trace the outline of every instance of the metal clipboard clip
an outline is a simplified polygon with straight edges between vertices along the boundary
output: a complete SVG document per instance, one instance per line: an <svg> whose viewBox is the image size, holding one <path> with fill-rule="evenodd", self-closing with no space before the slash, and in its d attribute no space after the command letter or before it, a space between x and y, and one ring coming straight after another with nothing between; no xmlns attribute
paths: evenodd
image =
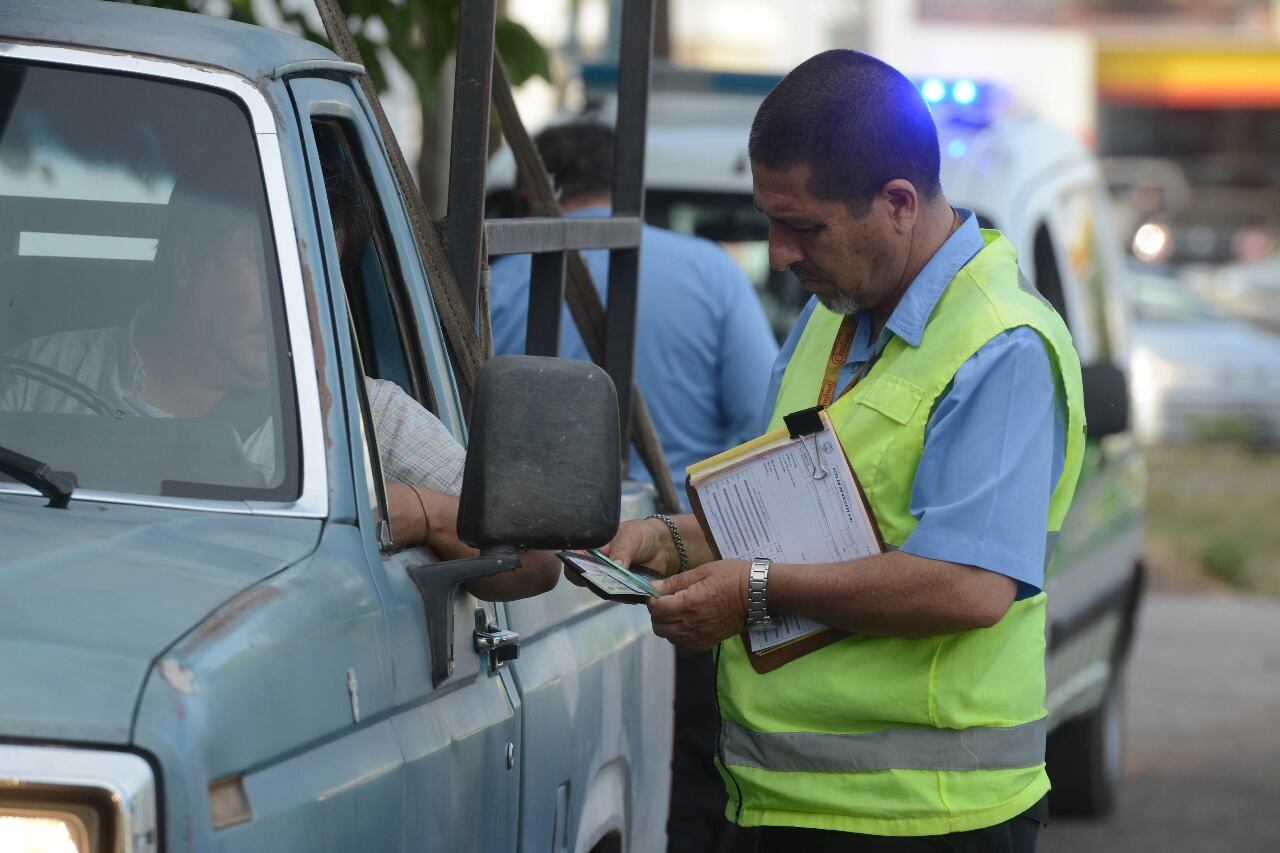
<svg viewBox="0 0 1280 853"><path fill-rule="evenodd" d="M785 415L783 419L791 438L799 442L809 458L812 468L811 477L815 480L820 480L826 477L828 473L822 465L818 450L818 441L817 434L824 430L824 424L819 415L823 407L815 406ZM814 435L813 448L804 442L804 437Z"/></svg>

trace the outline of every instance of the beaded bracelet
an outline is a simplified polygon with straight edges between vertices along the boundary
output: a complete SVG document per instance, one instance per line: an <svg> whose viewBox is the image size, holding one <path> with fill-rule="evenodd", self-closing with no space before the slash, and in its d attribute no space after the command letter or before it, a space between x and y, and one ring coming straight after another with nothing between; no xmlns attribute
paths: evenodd
<svg viewBox="0 0 1280 853"><path fill-rule="evenodd" d="M682 573L689 568L688 553L682 537L674 521L668 516L664 514L658 513L647 516L647 518L658 518L669 530L676 548L679 560L679 564L676 574Z"/></svg>

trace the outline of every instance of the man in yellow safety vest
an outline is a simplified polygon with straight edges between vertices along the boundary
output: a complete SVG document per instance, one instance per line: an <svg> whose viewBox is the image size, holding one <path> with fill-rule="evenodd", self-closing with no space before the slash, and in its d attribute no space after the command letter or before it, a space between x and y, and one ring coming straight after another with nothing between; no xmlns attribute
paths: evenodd
<svg viewBox="0 0 1280 853"><path fill-rule="evenodd" d="M771 266L792 271L813 295L775 363L764 427L776 428L788 412L825 405L888 546L887 553L844 563L800 565L714 558L694 516L656 517L624 524L608 550L619 561L641 563L668 575L650 606L655 633L691 648L716 648L721 727L717 760L729 794L728 816L743 826L760 826L760 850L1032 850L1046 813L1043 569L1074 492L1085 442L1080 368L1069 334L1052 307L1022 285L1012 245L997 231L980 229L972 211L951 208L940 187L937 131L915 84L891 67L858 51L836 50L817 55L791 71L764 100L752 126L749 147L756 205L768 219ZM737 634L775 613L799 614L850 634L763 675L753 670Z"/></svg>

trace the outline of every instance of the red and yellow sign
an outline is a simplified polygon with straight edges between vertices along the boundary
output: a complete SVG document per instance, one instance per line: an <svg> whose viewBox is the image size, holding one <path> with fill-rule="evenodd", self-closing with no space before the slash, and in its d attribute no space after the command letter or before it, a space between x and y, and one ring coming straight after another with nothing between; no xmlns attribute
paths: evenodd
<svg viewBox="0 0 1280 853"><path fill-rule="evenodd" d="M1099 47L1097 75L1100 96L1108 101L1182 108L1257 108L1280 107L1280 47L1211 48L1123 47L1117 45Z"/></svg>

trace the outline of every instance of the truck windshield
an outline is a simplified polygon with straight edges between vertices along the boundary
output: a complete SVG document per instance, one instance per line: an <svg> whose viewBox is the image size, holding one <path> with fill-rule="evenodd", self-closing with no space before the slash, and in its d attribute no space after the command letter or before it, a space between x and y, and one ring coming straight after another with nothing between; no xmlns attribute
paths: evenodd
<svg viewBox="0 0 1280 853"><path fill-rule="evenodd" d="M298 492L298 439L278 271L254 134L240 103L216 91L146 78L3 61L0 65L0 444L75 476L79 489L226 500L289 500ZM13 482L0 474L0 489Z"/></svg>

